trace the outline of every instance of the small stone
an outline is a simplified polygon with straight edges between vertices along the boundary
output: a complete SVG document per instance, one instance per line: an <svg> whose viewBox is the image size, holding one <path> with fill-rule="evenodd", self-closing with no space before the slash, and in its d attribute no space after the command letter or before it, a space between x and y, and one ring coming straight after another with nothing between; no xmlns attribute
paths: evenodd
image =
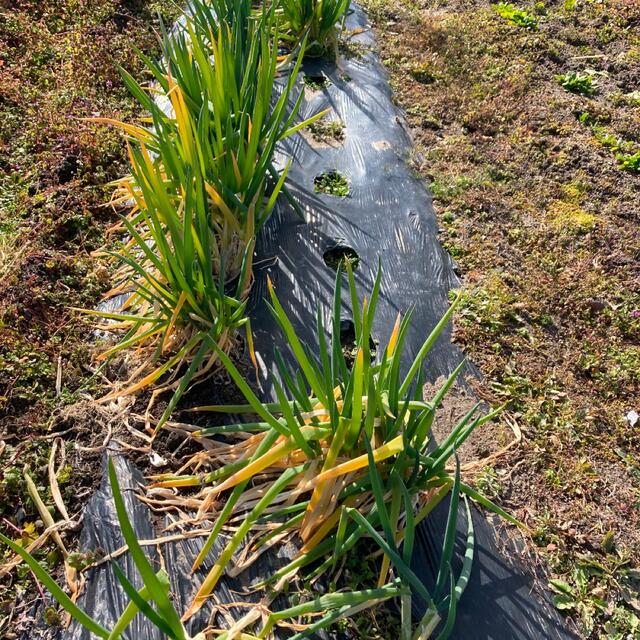
<svg viewBox="0 0 640 640"><path fill-rule="evenodd" d="M150 463L155 467L161 467L167 465L167 460L155 452L152 451L149 455L150 459Z"/></svg>

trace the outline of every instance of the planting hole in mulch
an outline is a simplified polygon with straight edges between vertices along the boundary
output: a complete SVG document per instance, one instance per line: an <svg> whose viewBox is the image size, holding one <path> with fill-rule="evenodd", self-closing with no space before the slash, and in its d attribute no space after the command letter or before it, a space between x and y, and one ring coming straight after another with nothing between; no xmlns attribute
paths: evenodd
<svg viewBox="0 0 640 640"><path fill-rule="evenodd" d="M357 345L354 322L348 319L342 319L340 326L340 342L343 354L345 358L347 367L352 368L357 354ZM377 353L377 341L370 336L369 339L369 350L371 363L373 362Z"/></svg>
<svg viewBox="0 0 640 640"><path fill-rule="evenodd" d="M328 77L321 73L319 74L304 74L303 78L303 82L306 88L310 89L312 91L319 91L329 86L331 83Z"/></svg>
<svg viewBox="0 0 640 640"><path fill-rule="evenodd" d="M345 197L349 194L349 184L347 180L342 174L335 170L322 173L314 178L314 191L317 193L323 193L334 196Z"/></svg>
<svg viewBox="0 0 640 640"><path fill-rule="evenodd" d="M308 127L309 132L313 141L317 143L333 145L337 145L343 143L345 139L345 124L340 120L334 120L323 118L315 122L311 123Z"/></svg>
<svg viewBox="0 0 640 640"><path fill-rule="evenodd" d="M346 271L346 262L350 264L352 270L356 270L359 265L360 259L356 251L351 247L343 245L336 245L323 253L323 259L326 265L334 271L341 270L342 272Z"/></svg>

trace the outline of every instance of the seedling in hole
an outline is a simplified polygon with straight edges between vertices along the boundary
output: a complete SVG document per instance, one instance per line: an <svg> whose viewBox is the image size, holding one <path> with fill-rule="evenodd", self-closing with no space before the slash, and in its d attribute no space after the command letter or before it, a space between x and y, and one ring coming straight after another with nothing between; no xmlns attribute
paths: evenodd
<svg viewBox="0 0 640 640"><path fill-rule="evenodd" d="M318 91L324 89L331 83L328 77L321 73L317 75L304 74L303 79L304 85L308 88L313 91Z"/></svg>
<svg viewBox="0 0 640 640"><path fill-rule="evenodd" d="M339 269L343 272L347 272L347 262L352 271L356 270L359 264L360 259L355 250L347 246L336 246L324 252L323 259L326 265L335 271Z"/></svg>
<svg viewBox="0 0 640 640"><path fill-rule="evenodd" d="M339 120L333 120L321 119L309 125L309 131L311 132L313 139L319 142L325 142L333 140L339 142L344 141L345 135L345 126L343 122Z"/></svg>
<svg viewBox="0 0 640 640"><path fill-rule="evenodd" d="M345 197L349 194L349 185L347 179L337 171L333 170L333 171L322 173L314 178L314 191L317 193L323 193L336 196Z"/></svg>

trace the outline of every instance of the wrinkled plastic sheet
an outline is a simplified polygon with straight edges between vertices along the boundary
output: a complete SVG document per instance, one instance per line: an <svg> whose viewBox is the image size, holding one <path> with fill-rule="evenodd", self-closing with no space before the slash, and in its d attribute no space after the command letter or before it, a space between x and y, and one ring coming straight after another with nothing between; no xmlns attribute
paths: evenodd
<svg viewBox="0 0 640 640"><path fill-rule="evenodd" d="M296 547L284 544L265 557L265 562L254 564L235 578L224 575L215 591L215 598L187 623L187 629L193 636L211 623L219 627L239 619L248 612L248 608L216 606L241 600L259 602L257 594L245 594L252 584L265 577L265 570L273 571L291 561L295 557ZM170 578L174 602L178 611L185 611L202 581L223 549L227 539L220 536L200 570L192 577L190 568L203 545L203 537L164 543L161 547L162 559L161 564L156 545L145 545L145 551L157 568L164 566ZM84 512L80 548L87 550L101 549L106 553L113 553L124 545L113 500L112 490L105 473L99 489L89 502ZM111 629L129 600L120 587L109 562L90 571L80 605L106 627ZM173 532L162 533L162 529L173 522L170 518L164 519L159 527L154 522L150 511L136 496L142 489L145 483L140 471L124 457L111 452L126 508L139 541L150 541ZM131 640L163 640L164 635L139 614L122 637ZM129 554L121 554L114 559L137 589L143 585ZM66 638L78 640L90 640L94 636L78 625L73 625Z"/></svg>
<svg viewBox="0 0 640 640"><path fill-rule="evenodd" d="M323 61L305 62L303 73L328 78L328 84L317 92L307 89L300 114L303 118L330 107L329 117L345 123L345 139L342 145L317 145L301 134L284 141L280 164L293 157L287 185L304 212L304 221L282 197L257 242L251 316L263 399L273 399L274 347L281 350L286 363L294 360L264 302L268 275L273 281L279 297L304 342L314 348L317 309L328 320L331 310L335 273L322 259L325 252L338 246L353 248L361 261L354 275L362 293L371 289L379 260L384 268L380 299L372 333L380 345L386 342L398 314L413 308L413 320L407 339L406 369L424 340L448 307L448 292L459 285L450 256L439 245L437 225L428 191L406 166L411 143L392 99L386 74L374 51L374 40L363 11L354 5L345 25L361 55L349 58L341 57L337 68ZM498 549L509 545L492 522L474 508L475 558L471 579L460 604L452 639L566 640L574 637L547 597L535 591L533 578L518 561L516 553L504 554ZM236 579L222 578L212 602L190 621L188 630L194 634L209 622L222 627L246 613L247 609L217 607L216 603L237 602L239 592L294 557L296 548L290 543L269 553ZM184 610L220 550L220 540L205 566L192 577L190 567L203 542L202 537L162 545L162 556L169 573L178 610ZM80 548L113 551L123 545L107 480L86 507ZM128 602L108 564L90 571L81 606L106 625L111 626ZM428 587L435 583L448 506L442 503L418 529L412 566ZM161 527L154 527L148 509L133 496L142 481L139 472L122 457L116 457L118 477L125 490L126 504L140 540L158 537ZM432 382L453 370L464 357L450 340L450 327L442 333L425 364L426 379ZM326 171L338 171L349 180L350 194L343 199L314 192L313 178ZM141 616L137 616L125 638L159 640L162 635ZM467 532L466 514L460 509L455 572L459 570ZM140 581L128 555L116 560L137 587ZM88 640L90 635L76 625L65 636L71 640ZM349 320L349 300L344 297L345 320ZM466 373L476 373L469 364ZM150 555L158 561L157 550Z"/></svg>

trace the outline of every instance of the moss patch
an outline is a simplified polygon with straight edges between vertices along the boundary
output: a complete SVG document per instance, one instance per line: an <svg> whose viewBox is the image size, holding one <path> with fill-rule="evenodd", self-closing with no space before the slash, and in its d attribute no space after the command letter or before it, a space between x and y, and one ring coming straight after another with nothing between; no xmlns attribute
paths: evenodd
<svg viewBox="0 0 640 640"><path fill-rule="evenodd" d="M598 222L597 216L589 213L575 203L556 200L550 206L547 213L551 224L560 231L566 231L576 233L586 233L594 229Z"/></svg>

